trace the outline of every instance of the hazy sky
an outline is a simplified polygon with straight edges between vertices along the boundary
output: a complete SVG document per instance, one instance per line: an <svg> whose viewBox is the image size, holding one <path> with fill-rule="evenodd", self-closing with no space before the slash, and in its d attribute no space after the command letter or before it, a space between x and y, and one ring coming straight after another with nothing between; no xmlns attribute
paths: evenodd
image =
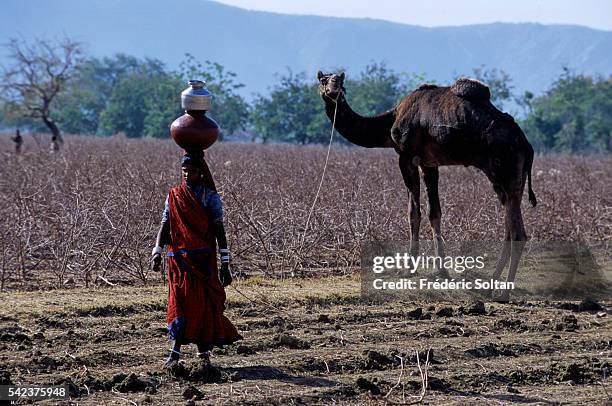
<svg viewBox="0 0 612 406"><path fill-rule="evenodd" d="M545 24L571 24L582 25L605 30L612 30L612 0L461 0L332 0L218 0L223 3L249 9L294 14L308 14L344 17L367 17L424 26L459 25L500 22L537 22Z"/></svg>

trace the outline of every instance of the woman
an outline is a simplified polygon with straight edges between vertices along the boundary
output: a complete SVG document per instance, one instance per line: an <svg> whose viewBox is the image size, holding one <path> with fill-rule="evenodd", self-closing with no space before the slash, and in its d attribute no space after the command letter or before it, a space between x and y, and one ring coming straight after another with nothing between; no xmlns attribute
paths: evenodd
<svg viewBox="0 0 612 406"><path fill-rule="evenodd" d="M205 363L209 363L209 352L213 346L222 346L233 342L241 338L236 329L228 319L223 315L225 299L224 287L229 285L232 279L229 267L229 253L223 223L223 214L221 201L205 161L202 151L185 153L181 161L183 183L171 190L167 197L160 227L152 254L153 269L158 273L161 269L161 259L162 247L167 244L169 296L168 300L167 319L169 335L174 342L164 366L166 368L179 361L181 345L192 343L198 346L198 357ZM218 242L222 268L217 272L216 246Z"/></svg>

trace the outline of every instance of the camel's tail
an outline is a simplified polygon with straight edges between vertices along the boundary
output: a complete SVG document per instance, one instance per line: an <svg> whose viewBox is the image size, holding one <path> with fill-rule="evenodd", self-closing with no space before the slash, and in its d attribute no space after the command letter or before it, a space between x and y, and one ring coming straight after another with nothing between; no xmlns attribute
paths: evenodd
<svg viewBox="0 0 612 406"><path fill-rule="evenodd" d="M528 152L525 163L525 171L527 172L528 186L528 198L533 208L537 205L537 201L536 196L532 188L532 178L531 174L534 155L533 148L528 143Z"/></svg>

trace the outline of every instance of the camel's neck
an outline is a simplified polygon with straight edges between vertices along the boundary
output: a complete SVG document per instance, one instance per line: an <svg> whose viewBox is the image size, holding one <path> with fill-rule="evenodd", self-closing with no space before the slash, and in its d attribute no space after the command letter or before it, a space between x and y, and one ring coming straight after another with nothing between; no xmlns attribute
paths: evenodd
<svg viewBox="0 0 612 406"><path fill-rule="evenodd" d="M360 115L353 111L347 102L344 96L340 95L336 112L336 105L335 101L327 97L323 97L325 102L326 114L333 123L335 113L335 129L345 138L352 143L363 147L372 148L390 148L394 146L391 137L391 129L395 119L395 111L391 110L376 116L366 117Z"/></svg>

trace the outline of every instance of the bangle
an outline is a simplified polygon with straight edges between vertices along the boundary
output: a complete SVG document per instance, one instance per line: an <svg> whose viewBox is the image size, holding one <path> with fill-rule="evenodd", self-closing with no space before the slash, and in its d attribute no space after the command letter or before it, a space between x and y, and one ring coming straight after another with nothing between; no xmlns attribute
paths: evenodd
<svg viewBox="0 0 612 406"><path fill-rule="evenodd" d="M230 261L230 252L229 248L220 248L219 251L221 263L229 263Z"/></svg>
<svg viewBox="0 0 612 406"><path fill-rule="evenodd" d="M159 246L155 246L152 251L151 255L153 256L157 254L160 254L160 256L162 252L162 248Z"/></svg>

